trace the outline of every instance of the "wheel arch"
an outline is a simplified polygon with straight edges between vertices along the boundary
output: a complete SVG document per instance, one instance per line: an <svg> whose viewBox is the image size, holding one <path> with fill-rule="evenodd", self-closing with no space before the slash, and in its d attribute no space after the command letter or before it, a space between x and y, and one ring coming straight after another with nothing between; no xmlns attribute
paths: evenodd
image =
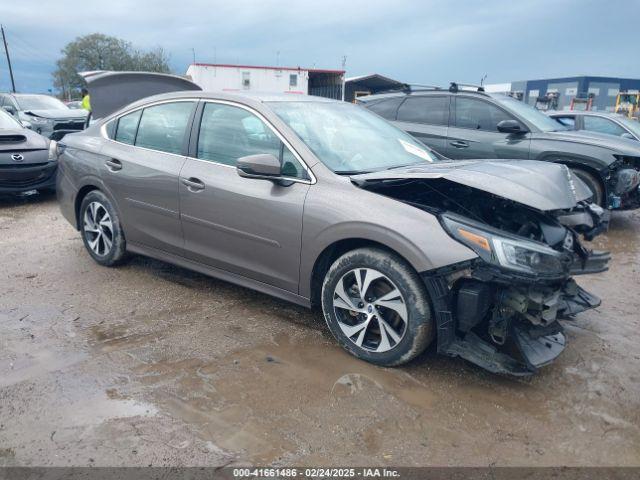
<svg viewBox="0 0 640 480"><path fill-rule="evenodd" d="M74 200L74 204L75 226L78 231L80 228L80 210L83 199L92 191L97 190L107 196L118 215L122 218L120 210L111 193L108 188L106 188L102 181L99 178L91 177L86 179L81 187L79 188Z"/></svg>
<svg viewBox="0 0 640 480"><path fill-rule="evenodd" d="M311 308L315 308L321 306L321 295L322 285L326 273L335 260L347 252L360 248L376 248L396 255L406 262L413 269L412 263L399 252L388 246L383 243L366 238L354 237L337 240L325 247L317 257L312 268L309 283Z"/></svg>

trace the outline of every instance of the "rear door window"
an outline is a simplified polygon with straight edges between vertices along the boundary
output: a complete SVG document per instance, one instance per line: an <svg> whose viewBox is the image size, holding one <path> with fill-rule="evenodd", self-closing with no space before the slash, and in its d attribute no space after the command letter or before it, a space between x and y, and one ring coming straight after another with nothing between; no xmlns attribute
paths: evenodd
<svg viewBox="0 0 640 480"><path fill-rule="evenodd" d="M627 131L614 122L606 118L602 117L595 116L585 115L583 119L584 121L584 129L590 131L613 135L620 136Z"/></svg>
<svg viewBox="0 0 640 480"><path fill-rule="evenodd" d="M185 140L185 135L191 114L194 107L194 102L177 102L173 103L166 103L145 108L140 119L138 130L135 141L136 146L142 147L174 154L179 154L182 152Z"/></svg>
<svg viewBox="0 0 640 480"><path fill-rule="evenodd" d="M395 97L393 98L384 100L376 102L371 104L367 104L367 108L373 112L388 120L395 120L398 109L405 97Z"/></svg>
<svg viewBox="0 0 640 480"><path fill-rule="evenodd" d="M142 110L138 110L123 116L118 121L115 136L115 140L122 143L133 145L134 143L137 129Z"/></svg>
<svg viewBox="0 0 640 480"><path fill-rule="evenodd" d="M497 132L497 124L504 120L513 120L514 118L501 109L488 102L476 99L463 97L457 97L455 103L455 126L459 128L464 128L494 132Z"/></svg>
<svg viewBox="0 0 640 480"><path fill-rule="evenodd" d="M449 113L449 98L446 96L436 96L430 97L425 96L421 97L409 97L400 107L397 114L397 121L427 124L438 125L448 125Z"/></svg>

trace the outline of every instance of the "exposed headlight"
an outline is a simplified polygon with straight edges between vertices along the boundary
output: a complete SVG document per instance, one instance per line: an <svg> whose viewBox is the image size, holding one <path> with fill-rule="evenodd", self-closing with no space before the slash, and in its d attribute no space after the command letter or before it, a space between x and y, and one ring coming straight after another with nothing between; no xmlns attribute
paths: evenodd
<svg viewBox="0 0 640 480"><path fill-rule="evenodd" d="M49 148L48 159L49 161L53 161L57 160L58 156L58 145L56 141L52 140L51 140L49 144Z"/></svg>
<svg viewBox="0 0 640 480"><path fill-rule="evenodd" d="M484 226L478 226L447 215L441 217L446 230L457 240L473 249L481 258L489 263L508 269L531 274L552 275L557 275L568 272L570 261L566 261L567 254L555 250L541 243L508 236L501 232Z"/></svg>

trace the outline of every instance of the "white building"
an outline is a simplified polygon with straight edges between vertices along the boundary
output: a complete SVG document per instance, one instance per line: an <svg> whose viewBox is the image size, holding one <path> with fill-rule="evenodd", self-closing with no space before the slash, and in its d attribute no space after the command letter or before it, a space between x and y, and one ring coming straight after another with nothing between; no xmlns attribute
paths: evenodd
<svg viewBox="0 0 640 480"><path fill-rule="evenodd" d="M256 66L241 65L196 63L189 66L186 73L192 80L204 90L232 92L253 91L268 93L283 93L315 95L342 100L344 88L344 71L340 70L315 69L288 67Z"/></svg>

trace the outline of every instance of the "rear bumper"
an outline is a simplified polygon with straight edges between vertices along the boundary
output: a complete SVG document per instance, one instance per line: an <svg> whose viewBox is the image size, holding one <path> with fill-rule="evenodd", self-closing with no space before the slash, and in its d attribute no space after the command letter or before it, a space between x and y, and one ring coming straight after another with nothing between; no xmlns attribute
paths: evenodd
<svg viewBox="0 0 640 480"><path fill-rule="evenodd" d="M0 165L0 193L18 193L36 189L54 188L56 183L57 162L48 162L31 165L29 164L11 165Z"/></svg>

